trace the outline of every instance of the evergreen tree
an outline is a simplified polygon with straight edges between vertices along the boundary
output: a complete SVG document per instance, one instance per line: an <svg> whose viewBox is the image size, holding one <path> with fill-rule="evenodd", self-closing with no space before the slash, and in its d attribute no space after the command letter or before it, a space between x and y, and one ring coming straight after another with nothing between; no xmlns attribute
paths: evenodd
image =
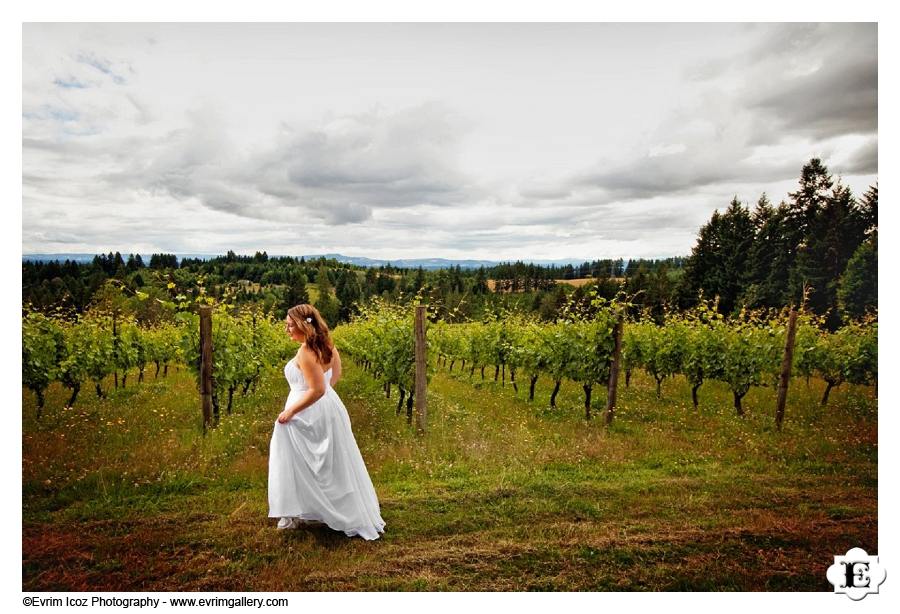
<svg viewBox="0 0 900 614"><path fill-rule="evenodd" d="M375 287L377 295L382 296L386 293L391 293L395 291L397 284L395 278L388 274L377 274Z"/></svg>
<svg viewBox="0 0 900 614"><path fill-rule="evenodd" d="M614 278L606 276L601 276L596 283L597 292L599 297L609 299L613 299L619 291L619 282Z"/></svg>
<svg viewBox="0 0 900 614"><path fill-rule="evenodd" d="M860 215L863 223L865 234L870 235L876 231L878 226L877 217L878 195L877 182L875 186L870 186L863 196L859 204Z"/></svg>
<svg viewBox="0 0 900 614"><path fill-rule="evenodd" d="M320 264L316 271L316 283L320 293L328 293L333 289L333 285L329 276L328 270L324 264Z"/></svg>
<svg viewBox="0 0 900 614"><path fill-rule="evenodd" d="M788 206L782 201L778 207L773 207L764 193L759 200L752 216L754 231L754 238L748 254L748 284L740 302L750 307L781 307L785 302L790 265L788 260L794 256L786 228Z"/></svg>
<svg viewBox="0 0 900 614"><path fill-rule="evenodd" d="M787 237L792 249L787 258L790 272L786 299L790 301L798 301L802 299L804 284L808 282L821 284L820 280L809 280L806 276L815 273L814 261L817 255L813 254L800 255L808 251L811 234L815 232L821 209L831 196L833 181L827 169L818 158L813 158L803 167L797 190L789 193L788 213L785 224ZM801 261L799 268L797 261L799 257Z"/></svg>
<svg viewBox="0 0 900 614"><path fill-rule="evenodd" d="M286 288L280 306L280 310L285 312L290 308L299 304L308 304L310 301L306 286L307 284L307 277L298 269L291 269L286 273L285 278Z"/></svg>
<svg viewBox="0 0 900 614"><path fill-rule="evenodd" d="M411 290L412 292L416 292L425 286L426 278L424 270L422 266L418 266Z"/></svg>
<svg viewBox="0 0 900 614"><path fill-rule="evenodd" d="M476 272L474 284L472 288L472 293L476 295L489 293L489 287L487 283L487 278L486 271L482 265Z"/></svg>
<svg viewBox="0 0 900 614"><path fill-rule="evenodd" d="M723 218L723 232L721 240L722 258L722 266L719 271L718 292L721 298L720 307L726 314L736 307L738 298L746 286L749 272L748 268L747 254L753 242L754 234L754 227L748 209L735 197L730 204Z"/></svg>
<svg viewBox="0 0 900 614"><path fill-rule="evenodd" d="M648 273L645 265L641 263L631 272L626 281L626 294L636 296L635 302L642 305L647 304L647 299L646 292L648 285ZM716 212L715 216L719 215Z"/></svg>
<svg viewBox="0 0 900 614"><path fill-rule="evenodd" d="M460 265L458 263L455 267L451 267L450 274L450 283L451 291L459 293L463 292L465 290L465 286Z"/></svg>
<svg viewBox="0 0 900 614"><path fill-rule="evenodd" d="M557 282L552 291L545 294L540 305L539 314L542 320L547 321L555 321L560 311L567 301L567 296L563 284Z"/></svg>
<svg viewBox="0 0 900 614"><path fill-rule="evenodd" d="M446 296L451 290L451 280L449 272L445 269L438 269L434 275L434 286L436 291L441 295Z"/></svg>
<svg viewBox="0 0 900 614"><path fill-rule="evenodd" d="M649 302L654 308L657 315L661 316L662 312L663 306L671 301L673 297L674 286L669 276L669 269L668 265L664 264L655 269L648 277L647 294L647 298Z"/></svg>
<svg viewBox="0 0 900 614"><path fill-rule="evenodd" d="M399 299L402 295L407 301L414 295L413 278L411 273L408 274L405 272L400 274L395 291L391 294L394 299Z"/></svg>
<svg viewBox="0 0 900 614"><path fill-rule="evenodd" d="M338 301L329 290L328 292L320 293L314 305L331 329L339 323L339 317L340 305Z"/></svg>
<svg viewBox="0 0 900 614"><path fill-rule="evenodd" d="M837 308L837 288L848 261L864 239L865 223L848 187L843 186L838 182L827 199L820 202L810 224L808 234L798 250L796 264L793 273L795 282L810 284L809 305L814 312L821 314L828 313L827 326L834 331L840 324L840 317Z"/></svg>
<svg viewBox="0 0 900 614"><path fill-rule="evenodd" d="M800 244L808 237L813 226L818 212L831 195L833 180L827 169L818 158L814 158L802 168L799 187L796 191L788 193L791 199L788 208L788 228L792 233L795 244Z"/></svg>
<svg viewBox="0 0 900 614"><path fill-rule="evenodd" d="M378 275L375 269L370 267L366 270L363 290L363 294L366 298L370 297L374 294L379 293L377 285L377 281Z"/></svg>
<svg viewBox="0 0 900 614"><path fill-rule="evenodd" d="M877 288L877 231L860 245L849 260L845 271L841 277L837 293L838 304L841 314L845 319L858 318L864 315L870 309L877 310L878 301Z"/></svg>
<svg viewBox="0 0 900 614"><path fill-rule="evenodd" d="M126 264L126 270L129 272L133 272L143 267L143 263L140 254L129 254Z"/></svg>
<svg viewBox="0 0 900 614"><path fill-rule="evenodd" d="M682 287L677 291L681 301L693 305L701 289L706 297L719 296L719 309L724 313L731 313L737 305L738 299L744 292L750 276L747 256L754 240L754 224L749 212L735 196L723 215L716 210L708 223L701 228L697 242L685 266Z"/></svg>
<svg viewBox="0 0 900 614"><path fill-rule="evenodd" d="M340 304L339 315L339 320L349 322L353 314L358 313L358 308L357 304L362 298L362 289L360 286L359 279L355 271L343 271L339 277L336 287L336 295Z"/></svg>

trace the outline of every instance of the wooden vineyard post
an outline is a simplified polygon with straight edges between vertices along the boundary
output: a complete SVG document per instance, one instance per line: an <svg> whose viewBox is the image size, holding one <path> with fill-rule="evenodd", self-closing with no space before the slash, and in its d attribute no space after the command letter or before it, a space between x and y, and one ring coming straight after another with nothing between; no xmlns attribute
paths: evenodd
<svg viewBox="0 0 900 614"><path fill-rule="evenodd" d="M118 389L118 355L119 341L117 329L117 318L118 310L114 309L112 316L112 334L113 338L114 376L115 389Z"/></svg>
<svg viewBox="0 0 900 614"><path fill-rule="evenodd" d="M775 419L778 430L781 430L783 420L787 394L791 371L796 332L797 314L796 310L792 307L789 313L786 335L785 346L778 387Z"/></svg>
<svg viewBox="0 0 900 614"><path fill-rule="evenodd" d="M415 313L415 324L414 328L415 338L415 402L417 431L421 434L425 433L427 420L426 393L426 360L425 337L425 305L417 305Z"/></svg>
<svg viewBox="0 0 900 614"><path fill-rule="evenodd" d="M616 399L618 376L620 368L621 346L622 340L623 318L622 314L619 314L614 327L614 349L610 366L607 403L605 423L608 425L613 421Z"/></svg>
<svg viewBox="0 0 900 614"><path fill-rule="evenodd" d="M200 373L200 386L201 404L203 419L203 429L204 435L211 421L212 407L212 372L213 368L211 306L199 306L200 322L200 352L201 356Z"/></svg>

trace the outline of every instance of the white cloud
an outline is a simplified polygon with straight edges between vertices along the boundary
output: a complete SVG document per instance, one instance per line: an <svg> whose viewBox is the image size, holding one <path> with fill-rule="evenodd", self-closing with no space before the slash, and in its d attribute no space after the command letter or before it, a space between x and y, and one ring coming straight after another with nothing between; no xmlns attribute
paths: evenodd
<svg viewBox="0 0 900 614"><path fill-rule="evenodd" d="M668 156L685 152L687 148L683 143L674 143L676 144L660 145L655 145L651 147L648 153L648 157Z"/></svg>

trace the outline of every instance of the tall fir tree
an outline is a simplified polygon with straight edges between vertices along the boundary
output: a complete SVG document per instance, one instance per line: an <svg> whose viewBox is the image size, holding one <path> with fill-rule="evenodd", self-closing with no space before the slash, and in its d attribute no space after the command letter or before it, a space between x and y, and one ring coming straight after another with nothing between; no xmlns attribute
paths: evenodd
<svg viewBox="0 0 900 614"><path fill-rule="evenodd" d="M721 215L717 208L713 213L709 221L700 228L696 242L685 265L685 271L678 289L679 303L681 307L689 307L696 304L698 296L708 284L709 276L716 265L717 257L718 236L720 232L721 220ZM637 288L633 280L635 273L636 261L630 260L626 272L628 277L626 289L629 293L633 293ZM642 264L639 270L643 270Z"/></svg>
<svg viewBox="0 0 900 614"><path fill-rule="evenodd" d="M814 312L828 315L826 322L829 329L834 330L842 323L837 306L837 291L840 278L853 254L865 237L865 221L849 189L838 181L827 198L820 202L810 224L807 235L799 248L793 274L795 282L809 285L809 306Z"/></svg>
<svg viewBox="0 0 900 614"><path fill-rule="evenodd" d="M679 290L680 302L694 303L700 291L707 297L719 296L719 309L724 313L730 313L735 309L748 281L750 270L747 256L754 239L754 223L748 210L735 196L724 213L714 212L709 222L701 228L697 242L686 264L682 286Z"/></svg>
<svg viewBox="0 0 900 614"><path fill-rule="evenodd" d="M318 295L314 305L330 327L336 326L339 320L339 312L340 306L338 301L332 292L333 286L329 277L328 270L324 264L320 264L317 270L317 279Z"/></svg>
<svg viewBox="0 0 900 614"><path fill-rule="evenodd" d="M776 215L776 211L768 199L767 195L763 192L751 216L754 229L754 239L748 254L748 285L741 296L741 302L750 307L765 306L770 300L764 293L764 284L770 272L774 255L771 249L771 242L770 235L775 229L772 222Z"/></svg>
<svg viewBox="0 0 900 614"><path fill-rule="evenodd" d="M475 295L487 294L490 290L487 281L487 273L482 265L476 272L474 284L472 288L472 293Z"/></svg>
<svg viewBox="0 0 900 614"><path fill-rule="evenodd" d="M878 187L876 183L867 190L862 197L859 204L860 212L866 235L870 235L877 230Z"/></svg>
<svg viewBox="0 0 900 614"><path fill-rule="evenodd" d="M790 271L786 298L790 301L800 301L803 297L803 289L807 283L812 284L813 280L807 279L807 274L811 273L815 254L807 254L811 249L809 245L811 234L815 232L820 211L831 196L833 181L828 171L819 158L814 158L802 168L798 190L789 193L788 212L786 220L786 233L792 250L788 255L787 262Z"/></svg>
<svg viewBox="0 0 900 614"><path fill-rule="evenodd" d="M359 282L359 278L356 272L351 270L345 270L339 277L336 286L336 296L340 304L339 313L339 321L349 322L352 315L358 313L358 308L357 304L362 298L363 292Z"/></svg>
<svg viewBox="0 0 900 614"><path fill-rule="evenodd" d="M747 254L753 243L754 233L753 222L749 211L735 196L722 217L721 232L719 240L720 259L718 268L716 266L712 292L720 297L720 308L723 313L729 313L737 307L739 297L747 284L749 270Z"/></svg>
<svg viewBox="0 0 900 614"><path fill-rule="evenodd" d="M280 306L281 310L285 312L292 307L299 304L308 304L310 301L306 286L307 282L306 276L298 269L292 269L285 275L285 282L286 288Z"/></svg>
<svg viewBox="0 0 900 614"><path fill-rule="evenodd" d="M339 324L340 304L333 294L330 292L320 293L315 303L315 306L331 329Z"/></svg>
<svg viewBox="0 0 900 614"><path fill-rule="evenodd" d="M419 266L416 271L416 273L411 290L412 292L416 292L425 286L426 280L425 272L422 266Z"/></svg>
<svg viewBox="0 0 900 614"><path fill-rule="evenodd" d="M366 271L364 279L363 292L364 297L368 298L374 294L378 293L377 282L378 275L375 269L369 266Z"/></svg>
<svg viewBox="0 0 900 614"><path fill-rule="evenodd" d="M814 158L802 168L798 190L789 193L790 200L788 206L788 229L793 235L796 244L800 244L809 235L819 210L830 197L833 184L833 180L826 167L819 158Z"/></svg>
<svg viewBox="0 0 900 614"><path fill-rule="evenodd" d="M842 317L847 320L860 318L870 311L877 311L878 304L877 281L877 231L871 234L857 249L851 257L843 274L840 279L837 295L838 304Z"/></svg>
<svg viewBox="0 0 900 614"><path fill-rule="evenodd" d="M329 271L325 265L321 264L317 269L316 274L316 283L320 292L325 291L331 291L334 287L329 275Z"/></svg>
<svg viewBox="0 0 900 614"><path fill-rule="evenodd" d="M796 250L789 232L787 219L789 215L788 205L783 200L766 218L759 221L750 254L750 277L746 303L750 307L781 307L789 301L789 278Z"/></svg>

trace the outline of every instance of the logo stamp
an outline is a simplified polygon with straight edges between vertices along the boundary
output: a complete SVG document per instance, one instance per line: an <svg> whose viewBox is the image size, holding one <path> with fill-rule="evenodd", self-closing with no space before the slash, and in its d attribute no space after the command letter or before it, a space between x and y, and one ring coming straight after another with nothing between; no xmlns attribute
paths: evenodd
<svg viewBox="0 0 900 614"><path fill-rule="evenodd" d="M858 601L871 593L878 594L880 585L886 580L886 569L880 565L878 555L869 555L862 548L852 548L843 556L834 556L834 564L827 569L827 578L834 587L834 594L846 594L850 599Z"/></svg>

